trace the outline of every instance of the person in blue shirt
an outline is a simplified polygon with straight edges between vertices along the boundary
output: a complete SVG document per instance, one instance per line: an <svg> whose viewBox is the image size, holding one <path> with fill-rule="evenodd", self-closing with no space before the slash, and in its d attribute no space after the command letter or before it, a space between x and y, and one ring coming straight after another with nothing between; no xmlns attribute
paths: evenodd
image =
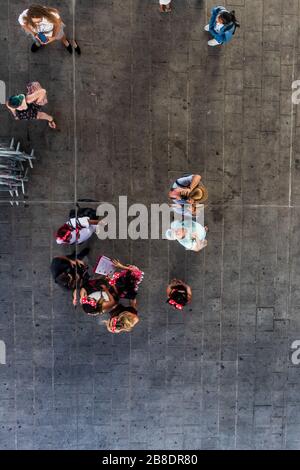
<svg viewBox="0 0 300 470"><path fill-rule="evenodd" d="M206 25L204 29L212 35L213 39L209 40L208 43L209 46L215 46L225 44L231 40L235 32L236 28L240 26L235 16L235 11L227 11L224 6L219 6L212 9L209 24Z"/></svg>

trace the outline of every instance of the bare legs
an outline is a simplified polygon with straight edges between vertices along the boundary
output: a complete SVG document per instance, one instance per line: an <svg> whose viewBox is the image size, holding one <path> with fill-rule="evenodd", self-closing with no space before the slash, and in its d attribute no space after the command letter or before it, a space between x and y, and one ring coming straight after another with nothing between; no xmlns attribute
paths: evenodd
<svg viewBox="0 0 300 470"><path fill-rule="evenodd" d="M65 47L67 47L71 44L70 43L67 38L65 34L61 39L61 40Z"/></svg>

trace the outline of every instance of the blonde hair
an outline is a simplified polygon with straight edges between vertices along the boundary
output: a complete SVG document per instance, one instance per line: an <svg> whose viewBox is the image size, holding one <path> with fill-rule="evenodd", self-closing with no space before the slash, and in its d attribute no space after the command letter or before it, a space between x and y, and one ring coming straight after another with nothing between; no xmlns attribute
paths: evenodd
<svg viewBox="0 0 300 470"><path fill-rule="evenodd" d="M109 320L104 321L102 322L106 324L108 331L109 331L113 333L130 332L133 328L138 322L139 320L136 314L126 311L124 311L116 317L113 317ZM114 332L112 329L111 323L114 318L117 318L117 321L116 326Z"/></svg>
<svg viewBox="0 0 300 470"><path fill-rule="evenodd" d="M42 6L43 5L34 4L29 7L25 17L24 16L24 21L26 25L30 25L34 30L36 26L36 24L31 20L34 18L45 18L51 23L56 26L60 23L60 19L55 16L55 13L59 15L58 10L53 8Z"/></svg>

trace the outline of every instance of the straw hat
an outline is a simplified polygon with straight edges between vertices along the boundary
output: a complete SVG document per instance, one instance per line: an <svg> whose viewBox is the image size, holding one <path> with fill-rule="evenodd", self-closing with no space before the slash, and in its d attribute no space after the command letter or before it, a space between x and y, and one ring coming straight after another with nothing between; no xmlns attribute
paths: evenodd
<svg viewBox="0 0 300 470"><path fill-rule="evenodd" d="M208 192L205 186L201 184L192 190L188 197L189 199L193 199L195 203L202 203L208 199Z"/></svg>

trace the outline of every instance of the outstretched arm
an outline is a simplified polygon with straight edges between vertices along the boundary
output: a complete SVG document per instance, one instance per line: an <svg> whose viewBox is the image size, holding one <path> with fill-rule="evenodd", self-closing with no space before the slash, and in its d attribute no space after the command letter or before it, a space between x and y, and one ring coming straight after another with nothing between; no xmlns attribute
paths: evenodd
<svg viewBox="0 0 300 470"><path fill-rule="evenodd" d="M195 174L197 175L193 175L192 181L190 187L190 189L191 191L196 188L199 184L201 180L201 175Z"/></svg>

